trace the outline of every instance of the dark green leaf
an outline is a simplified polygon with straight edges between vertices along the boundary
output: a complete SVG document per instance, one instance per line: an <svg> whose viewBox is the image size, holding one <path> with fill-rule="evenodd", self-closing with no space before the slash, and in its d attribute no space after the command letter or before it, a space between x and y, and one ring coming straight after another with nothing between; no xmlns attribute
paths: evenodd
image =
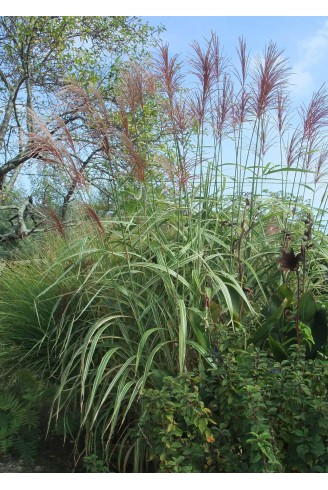
<svg viewBox="0 0 328 490"><path fill-rule="evenodd" d="M274 357L278 362L282 362L282 361L287 359L288 357L287 353L286 352L283 348L282 345L270 336L269 337L269 343L272 353Z"/></svg>
<svg viewBox="0 0 328 490"><path fill-rule="evenodd" d="M308 291L308 292L304 293L300 299L299 308L299 317L302 322L306 324L309 324L313 319L316 312L316 305L314 297L312 293Z"/></svg>

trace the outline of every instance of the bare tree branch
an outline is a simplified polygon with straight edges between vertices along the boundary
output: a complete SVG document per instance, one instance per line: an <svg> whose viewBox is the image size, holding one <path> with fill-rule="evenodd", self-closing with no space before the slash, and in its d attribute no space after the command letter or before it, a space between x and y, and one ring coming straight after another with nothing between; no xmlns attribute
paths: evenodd
<svg viewBox="0 0 328 490"><path fill-rule="evenodd" d="M34 158L38 158L39 152L33 151L29 148L28 143L25 148L14 157L8 161L0 167L0 199L1 197L1 193L4 189L4 183L6 175L27 161ZM81 119L79 115L74 114L64 120L64 123L67 124L72 122L78 119ZM55 134L60 128L60 126L56 126L53 130L50 131L50 134ZM64 114L67 115L67 113Z"/></svg>
<svg viewBox="0 0 328 490"><path fill-rule="evenodd" d="M25 75L19 79L15 88L11 88L9 92L9 97L2 122L0 126L0 146L2 145L7 131L9 126L11 116L13 112L15 103L20 87L27 77Z"/></svg>
<svg viewBox="0 0 328 490"><path fill-rule="evenodd" d="M70 186L68 191L64 198L61 215L63 220L65 219L66 214L68 205L75 191L77 186L77 182L75 181L76 182L72 182L71 186ZM79 172L82 174L85 169L90 162L96 153L100 152L101 150L102 149L98 148L94 150L82 164L80 168L79 167Z"/></svg>
<svg viewBox="0 0 328 490"><path fill-rule="evenodd" d="M41 215L33 206L31 196L20 205L21 206L15 205L17 206L12 205L0 206L0 210L15 210L18 212L13 216L9 220L14 227L13 221L17 219L17 223L13 232L0 235L0 243L12 241L28 237L31 234L43 223L45 222L45 218L37 222L35 218L35 214ZM31 218L35 227L28 229L26 221Z"/></svg>

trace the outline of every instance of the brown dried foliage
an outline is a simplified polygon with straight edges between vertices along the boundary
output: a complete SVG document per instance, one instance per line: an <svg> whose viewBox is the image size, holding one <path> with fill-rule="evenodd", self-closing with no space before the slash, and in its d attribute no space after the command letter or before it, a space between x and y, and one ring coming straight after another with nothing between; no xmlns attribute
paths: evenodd
<svg viewBox="0 0 328 490"><path fill-rule="evenodd" d="M282 250L280 259L278 261L280 264L283 271L297 271L302 257L302 253L300 251L296 256L292 247L289 252L283 249Z"/></svg>

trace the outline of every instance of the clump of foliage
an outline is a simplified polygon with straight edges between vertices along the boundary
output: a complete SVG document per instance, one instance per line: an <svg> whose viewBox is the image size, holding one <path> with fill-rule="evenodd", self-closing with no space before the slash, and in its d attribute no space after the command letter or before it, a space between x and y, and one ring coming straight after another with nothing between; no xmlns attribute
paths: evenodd
<svg viewBox="0 0 328 490"><path fill-rule="evenodd" d="M296 350L289 360L278 363L267 353L258 349L237 350L231 347L229 352L220 355L216 368L203 371L196 376L192 373L174 378L165 378L161 390L147 390L144 394L144 424L141 428L139 435L143 442L147 456L155 471L176 472L326 472L328 467L328 391L328 364L321 360L305 360L304 351Z"/></svg>
<svg viewBox="0 0 328 490"><path fill-rule="evenodd" d="M288 361L276 362L265 352L250 348L245 352L232 352L222 356L222 361L212 373L204 388L204 396L218 421L218 426L228 431L223 433L218 453L221 471L233 471L321 472L327 472L327 424L326 420L328 407L327 400L327 362L320 360L305 360L304 353L296 348L294 353ZM228 455L232 452L235 458L234 465Z"/></svg>
<svg viewBox="0 0 328 490"><path fill-rule="evenodd" d="M33 462L37 456L39 448L40 438L45 435L41 433L46 419L46 414L49 409L49 402L53 393L46 393L45 385L37 380L32 372L27 370L16 370L14 374L5 380L2 378L0 400L0 455L14 454L28 462Z"/></svg>
<svg viewBox="0 0 328 490"><path fill-rule="evenodd" d="M83 462L85 469L87 473L109 473L108 468L105 464L103 460L99 459L96 454L92 454L89 456L87 456L83 458Z"/></svg>
<svg viewBox="0 0 328 490"><path fill-rule="evenodd" d="M143 231L148 225L148 219L135 224L129 238L130 243L122 241L123 225L112 223L109 234L92 236L90 228L87 237L76 239L75 233L54 239L51 234L49 244L36 254L33 261L19 261L14 268L6 266L0 278L4 293L1 303L1 327L4 352L1 364L9 367L14 357L21 366L30 365L42 377L46 377L59 388L54 401L54 415L67 417L72 411L80 414L80 436L85 438L87 452L94 453L102 439L102 450L108 456L117 436L115 431L121 423L125 429L139 417L138 398L139 390L148 383L156 386L158 374L181 372L197 363L197 358L188 356L189 343L202 356L207 355L208 338L202 331L202 298L198 294L198 288L208 276L216 287L215 297L223 305L222 316L231 316L227 286L242 295L247 305L247 299L237 282L223 271L219 271L214 260L209 277L204 269L203 280L197 274L197 257L187 247L185 256L177 256L174 230L169 223L164 225L168 212L158 216L158 224L166 227L166 246L172 250L168 264L161 248L164 236L157 225L143 238ZM190 303L187 309L181 297L183 290ZM192 321L193 331L187 330L188 318ZM10 306L15 298L17 308L14 313ZM129 431L124 435L131 441ZM177 278L174 271L181 271ZM23 336L24 342L17 343Z"/></svg>
<svg viewBox="0 0 328 490"><path fill-rule="evenodd" d="M326 308L324 304L317 303L312 292L308 291L301 295L297 293L295 301L292 289L283 283L272 296L263 311L263 322L252 335L248 342L260 346L269 345L270 348L276 360L281 361L287 359L289 355L289 350L292 349L295 342L299 345L302 343L306 348L307 358L314 358L318 356L325 358L327 351L328 329Z"/></svg>
<svg viewBox="0 0 328 490"><path fill-rule="evenodd" d="M147 389L142 396L144 403L140 424L139 436L142 441L151 468L164 472L205 472L211 465L211 445L215 440L213 433L216 423L212 418L211 410L206 407L200 397L199 388L200 378L190 374L182 374L178 378L165 377L160 389L155 390Z"/></svg>

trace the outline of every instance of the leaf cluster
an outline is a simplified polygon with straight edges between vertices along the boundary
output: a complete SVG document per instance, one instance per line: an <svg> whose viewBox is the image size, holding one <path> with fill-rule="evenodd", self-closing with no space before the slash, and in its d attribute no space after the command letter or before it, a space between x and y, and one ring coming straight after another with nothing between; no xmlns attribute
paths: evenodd
<svg viewBox="0 0 328 490"><path fill-rule="evenodd" d="M328 461L328 433L327 414L328 408L327 387L328 363L318 360L308 360L296 350L289 360L278 364L265 352L258 349L236 350L231 343L230 351L221 356L216 368L173 378L166 378L161 390L147 390L144 394L145 405L143 415L144 424L139 435L143 440L147 453L155 471L204 472L326 472Z"/></svg>

